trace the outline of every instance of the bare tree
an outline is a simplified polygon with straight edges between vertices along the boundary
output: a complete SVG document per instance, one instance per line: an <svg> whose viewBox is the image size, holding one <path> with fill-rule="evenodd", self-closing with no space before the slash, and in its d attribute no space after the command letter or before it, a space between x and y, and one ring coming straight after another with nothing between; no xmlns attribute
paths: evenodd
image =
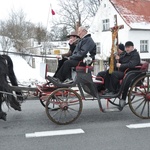
<svg viewBox="0 0 150 150"><path fill-rule="evenodd" d="M64 41L67 39L68 32L66 26L53 26L51 29L50 33L48 33L49 37L49 40L52 41L61 41L59 40Z"/></svg>
<svg viewBox="0 0 150 150"><path fill-rule="evenodd" d="M87 8L87 13L88 13L90 17L94 17L96 13L97 12L101 2L100 0L87 0L85 3L85 4Z"/></svg>
<svg viewBox="0 0 150 150"><path fill-rule="evenodd" d="M28 41L32 38L36 39L37 40L39 44L44 41L47 40L47 32L45 28L40 24L37 25L37 26L29 21L26 21L26 17L25 13L21 10L17 11L12 10L9 16L8 20L2 21L0 23L0 35L4 37L8 37L12 42L13 40L14 45L18 51L24 51L22 50L26 48L24 47L30 46ZM3 44L4 46L4 42L3 40ZM6 46L6 41L5 44ZM6 38L2 38L4 39Z"/></svg>
<svg viewBox="0 0 150 150"><path fill-rule="evenodd" d="M78 21L79 26L84 25L85 25L87 21L89 18L94 16L97 11L100 4L100 0L59 0L60 11L58 13L60 16L59 20L56 21L55 19L54 24L58 26L58 25L62 25L67 27L67 29L72 30L76 30L76 25Z"/></svg>
<svg viewBox="0 0 150 150"><path fill-rule="evenodd" d="M9 19L4 22L1 22L1 35L9 38L14 42L17 49L19 50L21 45L22 45L23 41L26 37L23 36L25 36L25 32L24 28L25 24L24 22L25 18L23 11L19 11L19 13L17 13L12 10L10 16L9 14Z"/></svg>
<svg viewBox="0 0 150 150"><path fill-rule="evenodd" d="M59 0L60 10L59 14L60 16L59 20L54 22L55 24L60 25L66 26L67 28L72 29L76 29L76 22L78 21L80 25L84 24L84 23L89 16L88 12L87 14L85 8L84 9L85 3L84 5L84 0Z"/></svg>
<svg viewBox="0 0 150 150"><path fill-rule="evenodd" d="M38 44L41 44L41 42L47 41L47 32L45 28L40 24L38 24L38 25L35 29L35 37L38 42Z"/></svg>
<svg viewBox="0 0 150 150"><path fill-rule="evenodd" d="M0 38L0 43L3 51L8 51L11 45L11 41L10 38L3 36Z"/></svg>

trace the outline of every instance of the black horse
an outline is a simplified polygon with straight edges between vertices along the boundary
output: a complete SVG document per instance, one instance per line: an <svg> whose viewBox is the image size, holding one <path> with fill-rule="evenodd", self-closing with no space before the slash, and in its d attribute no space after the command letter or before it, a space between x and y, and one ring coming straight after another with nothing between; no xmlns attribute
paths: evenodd
<svg viewBox="0 0 150 150"><path fill-rule="evenodd" d="M3 113L2 107L2 103L5 102L6 102L6 103L8 107L10 106L14 109L20 111L21 111L21 107L19 101L17 100L23 100L22 97L21 91L17 92L16 93L17 97L13 95L15 94L14 93L8 81L8 78L12 86L18 86L17 80L13 69L13 63L11 59L8 55L0 55L0 119L2 119L6 121L6 115L7 115L4 111Z"/></svg>

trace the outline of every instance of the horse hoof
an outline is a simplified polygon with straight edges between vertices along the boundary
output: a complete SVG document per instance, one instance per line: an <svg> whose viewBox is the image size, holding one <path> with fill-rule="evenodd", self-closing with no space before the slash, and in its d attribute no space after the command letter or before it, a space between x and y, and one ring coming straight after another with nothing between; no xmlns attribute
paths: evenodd
<svg viewBox="0 0 150 150"><path fill-rule="evenodd" d="M0 119L4 120L5 122L6 120L6 116L8 115L4 112L0 112Z"/></svg>

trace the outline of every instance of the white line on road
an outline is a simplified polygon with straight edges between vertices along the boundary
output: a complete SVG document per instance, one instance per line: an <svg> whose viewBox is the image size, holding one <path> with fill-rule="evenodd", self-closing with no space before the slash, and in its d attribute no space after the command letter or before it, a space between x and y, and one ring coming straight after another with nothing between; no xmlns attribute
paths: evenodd
<svg viewBox="0 0 150 150"><path fill-rule="evenodd" d="M142 128L149 128L150 127L150 123L142 123L140 124L134 124L126 125L127 127L131 129Z"/></svg>
<svg viewBox="0 0 150 150"><path fill-rule="evenodd" d="M64 135L77 134L86 133L81 129L72 129L70 130L64 130L50 131L39 132L29 133L25 134L26 139L27 138L40 137L54 136L59 135Z"/></svg>

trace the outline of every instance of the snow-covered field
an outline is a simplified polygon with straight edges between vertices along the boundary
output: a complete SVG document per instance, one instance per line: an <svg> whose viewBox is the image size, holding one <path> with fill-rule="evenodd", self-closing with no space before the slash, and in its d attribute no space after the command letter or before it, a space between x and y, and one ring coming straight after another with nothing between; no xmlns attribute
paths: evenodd
<svg viewBox="0 0 150 150"><path fill-rule="evenodd" d="M17 78L19 84L26 86L35 86L35 83L41 84L45 82L45 79L40 76L40 62L41 64L40 60L38 61L36 61L36 68L34 68L30 67L26 61L20 56L12 55L14 54L9 54L9 55L11 58L13 62L14 67L14 71ZM53 74L52 72L51 74Z"/></svg>

